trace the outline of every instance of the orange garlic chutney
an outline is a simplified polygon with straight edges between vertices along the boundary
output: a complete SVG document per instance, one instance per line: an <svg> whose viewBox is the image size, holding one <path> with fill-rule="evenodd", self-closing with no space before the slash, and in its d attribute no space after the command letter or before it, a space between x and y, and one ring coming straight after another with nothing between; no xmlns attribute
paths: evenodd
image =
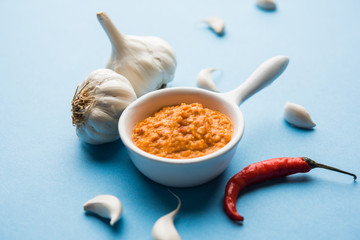
<svg viewBox="0 0 360 240"><path fill-rule="evenodd" d="M233 123L227 116L219 112L204 108L201 104L197 103L187 104L183 103L179 105L164 107L144 120L137 123L133 130L132 140L137 147L147 152L161 157L177 159L183 159L199 157L212 153L225 146L231 140L233 133Z"/></svg>

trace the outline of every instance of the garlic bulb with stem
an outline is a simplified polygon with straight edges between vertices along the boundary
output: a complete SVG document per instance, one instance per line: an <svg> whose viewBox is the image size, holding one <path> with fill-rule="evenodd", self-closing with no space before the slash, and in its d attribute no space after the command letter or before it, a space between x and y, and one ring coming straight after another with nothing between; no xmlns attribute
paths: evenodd
<svg viewBox="0 0 360 240"><path fill-rule="evenodd" d="M119 138L118 125L118 121L122 112L129 104L137 99L136 95L129 81L123 76L109 69L99 69L92 72L78 87L72 101L72 123L76 128L76 132L80 139L91 144L100 144L117 140Z"/></svg>
<svg viewBox="0 0 360 240"><path fill-rule="evenodd" d="M173 79L177 63L174 51L167 42L160 38L152 36L134 36L122 34L115 26L107 15L107 14L102 12L97 13L97 18L110 39L112 46L112 53L106 67L115 71L126 77L132 85L138 97L139 97L151 91L161 88Z"/></svg>

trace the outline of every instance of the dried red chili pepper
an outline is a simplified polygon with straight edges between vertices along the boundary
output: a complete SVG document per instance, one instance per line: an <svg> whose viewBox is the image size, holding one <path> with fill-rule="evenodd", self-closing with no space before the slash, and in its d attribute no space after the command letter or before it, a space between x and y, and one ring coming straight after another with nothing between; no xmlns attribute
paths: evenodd
<svg viewBox="0 0 360 240"><path fill-rule="evenodd" d="M224 206L225 211L228 216L232 219L238 221L242 221L245 219L236 211L236 204L237 198L240 192L245 188L250 185L261 182L267 180L279 177L284 177L292 174L299 173L305 173L309 171L314 168L324 168L330 170L339 172L353 176L356 181L356 175L342 170L318 163L310 159L305 157L301 157L293 158L283 157L285 158L278 158L270 159L263 161L251 164L238 173L233 176L228 182L225 189Z"/></svg>

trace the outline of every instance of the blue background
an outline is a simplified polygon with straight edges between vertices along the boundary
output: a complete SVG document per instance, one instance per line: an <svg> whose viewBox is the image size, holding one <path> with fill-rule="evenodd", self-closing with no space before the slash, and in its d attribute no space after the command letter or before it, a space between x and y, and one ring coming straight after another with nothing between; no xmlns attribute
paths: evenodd
<svg viewBox="0 0 360 240"><path fill-rule="evenodd" d="M110 44L96 17L96 12L105 10L122 33L136 35L154 35L165 39L176 50L178 65L175 78L170 86L195 86L196 75L201 69L211 67L222 69L223 75L215 79L220 91L229 91L245 80L260 63L274 55L287 55L290 59L287 71L268 88L255 95L241 106L246 122L245 132L233 161L222 175L211 182L195 188L171 189L182 199L183 205L174 223L183 239L360 239L360 185L349 176L318 169L306 174L300 174L255 185L238 198L238 210L246 218L242 225L230 221L223 211L222 201L225 184L230 177L251 163L275 157L290 156L306 156L320 162L360 174L359 134L360 110L359 92L360 86L360 13L360 1L308 0L276 1L279 7L274 13L259 10L253 1L167 1L163 0L111 1L19 1L1 0L0 43L0 79L1 83L0 106L0 239L151 239L152 225L156 220L176 207L177 201L164 187L145 178L132 164L120 140L100 146L91 146L80 142L71 123L70 103L77 85L92 71L105 65L110 54ZM115 227L109 227L108 221L83 213L82 204L97 194L112 194L120 198L123 204L123 217ZM306 131L293 128L283 120L283 106L287 100L305 106L317 124L314 131ZM217 36L200 21L214 15L222 16L226 24L226 34L222 38Z"/></svg>

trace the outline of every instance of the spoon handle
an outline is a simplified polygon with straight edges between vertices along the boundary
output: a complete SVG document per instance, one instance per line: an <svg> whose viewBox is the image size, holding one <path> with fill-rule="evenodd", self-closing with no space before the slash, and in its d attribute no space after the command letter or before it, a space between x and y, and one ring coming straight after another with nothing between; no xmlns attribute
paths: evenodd
<svg viewBox="0 0 360 240"><path fill-rule="evenodd" d="M289 62L288 57L284 56L276 56L267 60L260 65L245 82L235 89L231 91L223 94L225 97L239 105L257 92L271 84L277 77L281 75L286 68Z"/></svg>

